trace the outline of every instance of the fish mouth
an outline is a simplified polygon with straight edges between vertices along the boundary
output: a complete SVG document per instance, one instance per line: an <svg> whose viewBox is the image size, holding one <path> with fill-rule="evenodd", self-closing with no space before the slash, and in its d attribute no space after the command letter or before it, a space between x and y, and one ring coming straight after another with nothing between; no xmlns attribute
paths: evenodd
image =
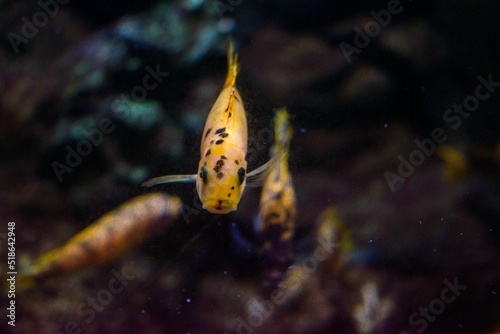
<svg viewBox="0 0 500 334"><path fill-rule="evenodd" d="M203 208L210 212L210 213L217 214L226 214L230 212L234 211L238 208L237 207L233 201L223 200L209 200L203 203Z"/></svg>

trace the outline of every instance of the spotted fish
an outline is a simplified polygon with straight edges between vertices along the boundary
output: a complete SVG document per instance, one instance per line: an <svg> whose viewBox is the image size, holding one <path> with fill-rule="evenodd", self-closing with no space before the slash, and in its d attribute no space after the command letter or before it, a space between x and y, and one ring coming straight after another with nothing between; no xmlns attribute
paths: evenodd
<svg viewBox="0 0 500 334"><path fill-rule="evenodd" d="M273 159L248 174L246 157L248 137L246 115L242 99L236 87L236 79L238 72L238 56L234 52L231 40L227 47L228 71L224 85L207 118L201 141L198 173L193 175L170 175L153 178L142 184L148 187L159 184L175 182L196 182L196 188L204 209L215 214L225 214L236 210L247 183L251 185L258 185L263 176L278 159Z"/></svg>
<svg viewBox="0 0 500 334"><path fill-rule="evenodd" d="M139 196L123 204L119 207L107 213L73 237L64 245L48 252L35 260L33 264L24 270L19 277L20 289L30 288L36 281L43 279L71 273L86 268L109 262L117 258L125 252L167 226L179 217L181 210L181 200L177 197L157 192Z"/></svg>
<svg viewBox="0 0 500 334"><path fill-rule="evenodd" d="M293 131L289 122L289 115L285 108L277 110L275 117L275 139L271 152L271 156L283 156L276 165L271 168L264 182L260 201L259 214L255 223L256 234L260 244L260 250L265 266L264 273L267 282L271 287L275 287L281 279L282 275L291 264L293 259L292 240L295 229L296 205L296 197L288 167L288 153Z"/></svg>

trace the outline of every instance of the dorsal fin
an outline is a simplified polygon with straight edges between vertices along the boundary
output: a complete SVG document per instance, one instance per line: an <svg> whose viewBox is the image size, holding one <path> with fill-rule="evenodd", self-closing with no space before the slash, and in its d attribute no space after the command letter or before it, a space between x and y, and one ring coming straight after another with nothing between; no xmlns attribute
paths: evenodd
<svg viewBox="0 0 500 334"><path fill-rule="evenodd" d="M234 52L234 45L232 39L230 38L228 42L227 51L228 72L224 86L235 86L239 66L238 63L238 54Z"/></svg>

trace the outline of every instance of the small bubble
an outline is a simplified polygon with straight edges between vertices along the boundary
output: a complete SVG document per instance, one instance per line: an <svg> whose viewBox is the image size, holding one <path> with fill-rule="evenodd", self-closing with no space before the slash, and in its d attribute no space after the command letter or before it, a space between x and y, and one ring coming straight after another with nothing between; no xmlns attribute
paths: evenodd
<svg viewBox="0 0 500 334"><path fill-rule="evenodd" d="M141 313L145 314L147 312L143 309L142 308Z"/></svg>
<svg viewBox="0 0 500 334"><path fill-rule="evenodd" d="M419 224L422 224L422 222L423 221L419 220Z"/></svg>
<svg viewBox="0 0 500 334"><path fill-rule="evenodd" d="M187 303L190 303L191 301L190 297L189 299L188 297L186 300Z"/></svg>
<svg viewBox="0 0 500 334"><path fill-rule="evenodd" d="M373 241L373 239L371 239L370 238L369 243L372 243Z"/></svg>
<svg viewBox="0 0 500 334"><path fill-rule="evenodd" d="M388 129L386 128L388 128L388 123L384 123L384 128Z"/></svg>
<svg viewBox="0 0 500 334"><path fill-rule="evenodd" d="M300 130L300 133L306 133L307 131L307 129L305 128L300 128L299 132Z"/></svg>

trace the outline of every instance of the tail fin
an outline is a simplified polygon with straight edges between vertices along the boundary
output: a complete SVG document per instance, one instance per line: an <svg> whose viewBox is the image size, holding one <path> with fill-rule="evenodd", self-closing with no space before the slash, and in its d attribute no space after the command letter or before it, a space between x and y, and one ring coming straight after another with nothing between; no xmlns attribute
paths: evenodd
<svg viewBox="0 0 500 334"><path fill-rule="evenodd" d="M228 41L227 52L228 72L224 86L229 86L227 85L233 86L235 85L236 79L238 72L239 67L238 62L238 54L234 52L234 46L233 41L230 37Z"/></svg>

